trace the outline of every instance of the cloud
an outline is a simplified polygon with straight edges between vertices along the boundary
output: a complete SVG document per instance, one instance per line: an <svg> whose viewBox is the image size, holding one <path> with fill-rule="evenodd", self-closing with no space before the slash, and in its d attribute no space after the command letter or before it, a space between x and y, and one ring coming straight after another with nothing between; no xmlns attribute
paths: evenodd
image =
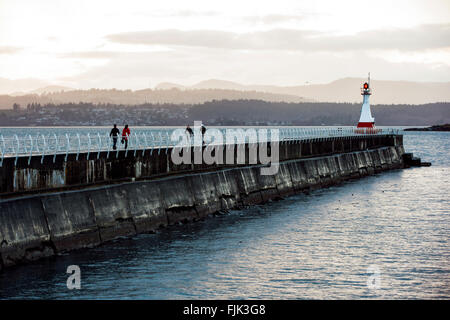
<svg viewBox="0 0 450 320"><path fill-rule="evenodd" d="M297 22L303 20L308 16L304 15L295 15L273 14L269 14L271 15L253 16L249 16L243 17L243 21L251 23L271 24L275 24L287 22Z"/></svg>
<svg viewBox="0 0 450 320"><path fill-rule="evenodd" d="M365 31L349 37L340 37L342 47L349 46L356 49L359 46L366 49L388 49L411 50L409 51L443 48L450 47L450 24L434 24L432 25L423 25L408 29L389 29Z"/></svg>
<svg viewBox="0 0 450 320"><path fill-rule="evenodd" d="M369 70L376 79L435 81L448 81L450 66L440 66L417 63L392 63L383 59L369 56L363 53L355 53L339 56L333 54L312 52L292 54L286 51L254 51L250 52L235 50L222 50L193 47L183 47L178 50L163 52L143 52L129 53L113 58L103 65L93 67L83 73L62 80L74 87L91 88L89 87L118 88L141 88L154 86L161 81L173 82L189 85L209 78L224 79L249 84L253 83L262 84L294 85L303 83L307 81L314 83L322 83L349 76L358 77L364 77Z"/></svg>
<svg viewBox="0 0 450 320"><path fill-rule="evenodd" d="M169 16L178 17L197 17L204 16L208 17L221 15L220 14L220 13L216 11L202 11L184 10L180 10L173 13L169 14Z"/></svg>
<svg viewBox="0 0 450 320"><path fill-rule="evenodd" d="M184 10L156 11L152 10L150 11L146 10L142 10L133 12L134 15L139 16L144 16L158 18L188 18L209 17L213 17L221 15L220 12L210 10L206 11L190 10L186 9Z"/></svg>
<svg viewBox="0 0 450 320"><path fill-rule="evenodd" d="M256 50L333 51L343 51L373 49L393 49L409 51L442 48L450 47L450 24L435 24L433 25L423 25L407 29L385 29L360 32L354 35L336 36L315 31L288 29L276 29L246 33L237 33L213 30L200 30L184 31L173 29L150 31L142 31L111 34L105 37L110 41L123 44L159 45L167 45L214 48L229 49Z"/></svg>
<svg viewBox="0 0 450 320"><path fill-rule="evenodd" d="M275 30L264 32L245 33L241 34L224 31L210 30L202 30L184 31L172 29L167 30L131 32L108 35L106 38L111 41L124 44L165 45L175 45L197 47L216 48L239 49L260 49L289 48L289 41L293 37L298 37L302 38L310 33L306 32L290 30Z"/></svg>
<svg viewBox="0 0 450 320"><path fill-rule="evenodd" d="M23 48L8 46L0 46L0 54L14 54L20 52Z"/></svg>
<svg viewBox="0 0 450 320"><path fill-rule="evenodd" d="M61 58L67 58L86 59L108 59L120 56L122 52L110 51L80 51L78 52L74 52L59 54L58 57Z"/></svg>

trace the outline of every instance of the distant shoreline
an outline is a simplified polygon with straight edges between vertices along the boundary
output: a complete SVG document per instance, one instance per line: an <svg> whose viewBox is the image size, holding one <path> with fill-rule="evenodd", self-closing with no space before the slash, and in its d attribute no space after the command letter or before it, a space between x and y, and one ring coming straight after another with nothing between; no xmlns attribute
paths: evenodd
<svg viewBox="0 0 450 320"><path fill-rule="evenodd" d="M435 125L430 127L420 128L407 128L403 130L405 131L450 131L450 124L445 124L443 125Z"/></svg>

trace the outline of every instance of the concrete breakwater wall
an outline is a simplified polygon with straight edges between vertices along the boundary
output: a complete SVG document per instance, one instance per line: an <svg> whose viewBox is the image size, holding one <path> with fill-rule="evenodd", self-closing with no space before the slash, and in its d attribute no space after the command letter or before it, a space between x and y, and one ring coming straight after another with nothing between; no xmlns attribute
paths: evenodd
<svg viewBox="0 0 450 320"><path fill-rule="evenodd" d="M151 232L161 227L201 219L210 214L252 204L260 203L288 195L335 184L347 179L356 178L391 169L403 167L403 158L404 150L402 144L393 145L358 151L281 161L277 175L260 175L259 165L224 168L206 172L192 172L140 181L87 188L81 190L31 195L23 197L9 198L0 201L0 269L79 248L91 247L120 236L130 236L140 233Z"/></svg>
<svg viewBox="0 0 450 320"><path fill-rule="evenodd" d="M142 180L164 175L220 169L226 167L236 167L237 161L229 165L207 164L175 165L171 160L172 147L153 149L101 152L59 154L35 155L15 157L11 156L4 159L0 169L0 198L10 195L16 196L18 192L26 193L50 190L59 191L64 188L76 188L104 184L109 184L133 179ZM282 141L278 144L280 161L320 156L371 149L387 146L397 146L403 144L403 135L385 134L387 135L368 135L320 138L305 140ZM227 149L234 148L235 161L236 159L238 145L228 145ZM250 146L245 144L245 152L248 156ZM224 158L226 150L223 148Z"/></svg>

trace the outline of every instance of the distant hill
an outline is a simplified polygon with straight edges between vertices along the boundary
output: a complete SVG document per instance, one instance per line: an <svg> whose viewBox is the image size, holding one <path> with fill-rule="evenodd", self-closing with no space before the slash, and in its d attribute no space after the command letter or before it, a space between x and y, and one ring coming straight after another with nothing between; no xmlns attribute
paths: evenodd
<svg viewBox="0 0 450 320"><path fill-rule="evenodd" d="M50 85L47 81L42 80L33 78L19 79L15 79L13 80L4 78L0 78L0 94L21 95L29 93L29 92L38 88L43 87Z"/></svg>
<svg viewBox="0 0 450 320"><path fill-rule="evenodd" d="M260 90L253 89L241 84L230 81L214 79L206 80L190 86L185 86L180 84L165 82L159 84L154 88L159 89L170 89L175 88L184 90L197 89L219 89L228 90L251 91L258 91Z"/></svg>
<svg viewBox="0 0 450 320"><path fill-rule="evenodd" d="M59 92L72 91L76 89L74 89L69 87L54 85L49 85L51 86L47 86L33 90L30 92L28 93L33 94L37 94L41 95L42 94L46 94Z"/></svg>
<svg viewBox="0 0 450 320"><path fill-rule="evenodd" d="M147 89L134 91L130 90L102 89L78 90L47 92L39 94L29 94L16 96L8 95L0 95L0 109L11 109L13 104L17 103L24 107L30 103L36 103L45 104L49 103L60 104L74 102L80 102L102 104L136 105L147 103L188 104L197 104L217 100L258 100L270 102L306 102L307 100L295 95L270 93L266 92L229 90L223 89L196 89L182 90L174 88L172 89Z"/></svg>
<svg viewBox="0 0 450 320"><path fill-rule="evenodd" d="M33 102L44 103L62 103L73 102L104 103L134 105L148 103L196 104L216 100L227 100L252 99L270 102L331 102L362 103L359 87L367 79L359 78L345 78L326 84L314 84L294 86L254 85L245 85L230 81L215 79L205 80L190 86L167 82L159 84L153 89L136 90L98 89L80 90L52 84L36 79L26 79L10 80L0 77L0 95L8 93L8 96L0 96L0 109L10 108L14 102L25 104ZM450 102L450 81L442 83L376 80L371 80L372 93L371 104L423 104L439 102Z"/></svg>
<svg viewBox="0 0 450 320"><path fill-rule="evenodd" d="M421 104L437 102L446 102L450 101L450 82L442 83L425 83L402 81L371 80L372 93L371 104ZM274 90L271 92L300 95L306 98L310 98L315 97L316 101L331 102L358 102L362 101L360 94L359 88L366 79L352 78L337 80L325 85L311 85L291 87L285 87L280 90Z"/></svg>
<svg viewBox="0 0 450 320"><path fill-rule="evenodd" d="M224 89L231 90L250 91L275 92L273 91L260 90L258 89L250 87L252 86L247 86L243 85L230 81L220 80L216 79L212 79L210 80L202 81L190 87L190 88L197 89Z"/></svg>
<svg viewBox="0 0 450 320"><path fill-rule="evenodd" d="M164 82L159 84L154 88L157 89L165 90L170 89L184 89L186 88L182 85L177 84L168 82Z"/></svg>
<svg viewBox="0 0 450 320"><path fill-rule="evenodd" d="M228 89L246 91L254 91L298 96L310 101L325 102L361 102L361 98L359 88L366 79L362 78L345 78L326 84L315 84L295 86L250 85L243 85L235 82L213 79L200 82L191 86L183 86L176 84L171 85L181 87L186 90L195 88L210 89ZM371 104L421 104L437 102L446 102L450 101L450 82L446 82L442 83L398 81L376 80L371 80L371 85L373 92L371 99Z"/></svg>

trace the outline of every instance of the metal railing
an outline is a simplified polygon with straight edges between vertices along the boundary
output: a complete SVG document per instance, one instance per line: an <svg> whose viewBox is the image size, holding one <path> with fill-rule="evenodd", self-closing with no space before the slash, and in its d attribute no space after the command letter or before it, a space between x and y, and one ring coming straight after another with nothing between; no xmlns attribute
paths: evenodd
<svg viewBox="0 0 450 320"><path fill-rule="evenodd" d="M89 133L84 135L77 134L73 135L68 134L62 135L58 135L55 133L51 135L31 135L21 136L15 135L7 137L0 135L0 166L2 166L4 158L9 157L15 157L15 164L19 157L28 156L28 162L30 162L32 156L41 156L41 163L45 156L53 155L54 162L57 155L64 154L66 161L69 154L76 154L76 159L78 159L80 153L96 154L98 159L101 152L107 152L107 157L125 149L121 143L121 137L119 136L117 142L117 150L113 150L113 139L107 134L98 132L93 134ZM400 130L396 129L360 129L348 128L278 128L278 139L272 139L270 132L275 128L270 128L266 129L268 133L264 141L258 136L258 142L275 141L288 141L292 143L308 140L316 141L322 139L334 137L352 137L372 135L391 134L398 134ZM172 141L170 137L174 129L170 130L149 130L145 132L136 132L131 134L128 138L128 146L125 152L127 153L131 152L135 155L138 150L150 150L150 154L156 149L158 153L163 149L179 145L179 141ZM249 141L249 137L244 135L240 143ZM258 130L262 128L254 128Z"/></svg>

